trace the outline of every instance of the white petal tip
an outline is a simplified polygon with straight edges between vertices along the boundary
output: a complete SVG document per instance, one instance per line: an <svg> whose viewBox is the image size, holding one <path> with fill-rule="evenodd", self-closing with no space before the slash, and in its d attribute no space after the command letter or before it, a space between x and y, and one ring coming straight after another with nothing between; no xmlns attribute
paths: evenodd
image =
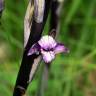
<svg viewBox="0 0 96 96"><path fill-rule="evenodd" d="M29 53L26 55L29 56L33 54Z"/></svg>

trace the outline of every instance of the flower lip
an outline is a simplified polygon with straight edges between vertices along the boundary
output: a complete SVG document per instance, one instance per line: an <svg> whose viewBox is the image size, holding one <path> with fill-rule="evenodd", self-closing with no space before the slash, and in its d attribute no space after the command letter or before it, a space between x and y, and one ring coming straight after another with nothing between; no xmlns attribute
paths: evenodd
<svg viewBox="0 0 96 96"><path fill-rule="evenodd" d="M41 53L43 57L43 59L45 62L46 63L50 63L55 57L55 55L53 51L45 51L41 49Z"/></svg>

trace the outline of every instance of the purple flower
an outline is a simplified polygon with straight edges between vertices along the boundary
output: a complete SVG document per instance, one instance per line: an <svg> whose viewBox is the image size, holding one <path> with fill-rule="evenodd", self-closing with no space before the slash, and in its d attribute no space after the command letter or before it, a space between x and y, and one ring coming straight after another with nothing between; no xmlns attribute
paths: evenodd
<svg viewBox="0 0 96 96"><path fill-rule="evenodd" d="M28 53L28 55L37 54L39 54L39 52L42 56L45 63L49 63L54 59L56 54L64 52L65 53L69 53L68 47L67 49L64 45L65 44L58 43L54 40L52 36L48 35L47 35L45 36L44 36L36 43L31 47Z"/></svg>

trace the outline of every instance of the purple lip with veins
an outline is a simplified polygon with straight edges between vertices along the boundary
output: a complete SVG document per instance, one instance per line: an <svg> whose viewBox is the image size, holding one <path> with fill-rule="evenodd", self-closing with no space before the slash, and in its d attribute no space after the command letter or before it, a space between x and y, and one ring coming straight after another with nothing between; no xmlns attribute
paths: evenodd
<svg viewBox="0 0 96 96"><path fill-rule="evenodd" d="M54 59L56 54L61 53L65 52L63 53L69 53L69 49L64 46L64 44L59 43L54 40L53 37L52 37L48 35L47 35L45 36L44 36L36 43L31 47L28 53L28 56L33 54L37 54L41 53L42 56L45 63L49 63Z"/></svg>

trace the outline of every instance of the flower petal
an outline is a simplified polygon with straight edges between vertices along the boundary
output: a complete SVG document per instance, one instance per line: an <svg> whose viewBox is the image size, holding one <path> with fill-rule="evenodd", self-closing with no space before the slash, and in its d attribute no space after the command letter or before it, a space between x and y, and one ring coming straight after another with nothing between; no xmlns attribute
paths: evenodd
<svg viewBox="0 0 96 96"><path fill-rule="evenodd" d="M51 36L47 35L45 36L43 36L38 42L41 47L45 49L50 48L54 48L55 47L57 43L56 42Z"/></svg>
<svg viewBox="0 0 96 96"><path fill-rule="evenodd" d="M43 57L43 59L45 62L46 63L50 63L55 57L55 56L54 52L50 51L47 52L42 50L41 53Z"/></svg>
<svg viewBox="0 0 96 96"><path fill-rule="evenodd" d="M55 48L54 50L55 54L62 53L62 52L69 53L69 49L64 46L64 44L62 44L58 43Z"/></svg>
<svg viewBox="0 0 96 96"><path fill-rule="evenodd" d="M32 46L29 51L28 53L28 57L29 56L33 54L39 54L40 48L39 44L37 43L33 45Z"/></svg>

